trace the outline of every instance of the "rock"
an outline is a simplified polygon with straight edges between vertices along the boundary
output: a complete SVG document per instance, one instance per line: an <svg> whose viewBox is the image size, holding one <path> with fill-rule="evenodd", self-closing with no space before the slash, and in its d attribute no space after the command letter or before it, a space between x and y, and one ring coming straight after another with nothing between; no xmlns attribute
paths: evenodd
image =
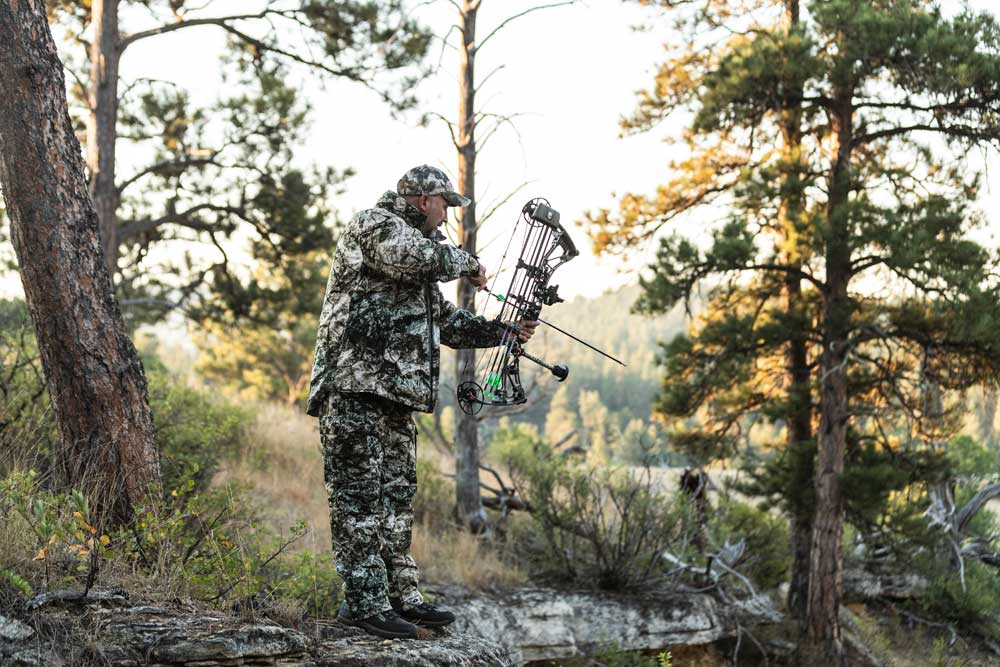
<svg viewBox="0 0 1000 667"><path fill-rule="evenodd" d="M759 596L727 606L705 594L652 594L633 596L586 592L567 592L539 589L525 589L502 595L471 595L449 589L439 600L456 612L455 630L491 639L503 645L518 662L554 659L579 656L596 646L613 643L624 650L659 650L673 646L706 644L737 635L737 625L748 626L780 622L783 617L766 596Z"/></svg>
<svg viewBox="0 0 1000 667"><path fill-rule="evenodd" d="M205 630L186 637L164 637L159 644L153 646L149 654L156 661L168 664L187 665L241 664L251 660L275 659L302 656L307 652L307 639L295 630L269 625L248 625L217 631Z"/></svg>
<svg viewBox="0 0 1000 667"><path fill-rule="evenodd" d="M82 591L66 590L45 593L37 596L26 604L27 611L34 611L49 605L70 606L91 606L96 605L122 607L129 605L127 594L123 591L89 591L85 596Z"/></svg>
<svg viewBox="0 0 1000 667"><path fill-rule="evenodd" d="M455 588L438 597L440 602L454 610L460 620L445 630L421 630L418 640L386 640L331 620L310 620L293 629L267 622L266 617L248 623L223 613L147 605L128 606L127 597L95 595L86 604L78 597L50 597L34 606L35 628L54 628L67 637L67 645L56 650L71 664L85 645L113 667L229 667L255 665L311 667L514 667L525 662L579 656L596 647L613 643L623 650L659 650L671 647L705 645L736 636L741 628L780 623L782 616L766 596L747 598L724 605L710 595L657 593L637 596L531 589L491 595L474 595ZM61 664L38 652L38 646L47 645L26 623L4 619L0 626L0 664L35 667Z"/></svg>
<svg viewBox="0 0 1000 667"><path fill-rule="evenodd" d="M82 603L81 598L70 596L69 606L57 604L62 598L55 596L35 606L34 616L43 624L36 627L75 629L76 635L61 629L54 634L66 643L55 649L73 663L84 642L111 667L230 667L255 665L281 667L433 667L450 664L460 667L515 667L515 663L504 648L483 638L448 632L423 631L420 640L385 640L333 621L310 621L297 630L264 622L246 623L226 614L155 606L107 607L105 597L94 598L102 604ZM0 617L0 663L5 667L60 667L64 662L40 649L51 641L34 641L38 635L24 623ZM81 641L80 631L86 632L86 642Z"/></svg>
<svg viewBox="0 0 1000 667"><path fill-rule="evenodd" d="M368 635L357 629L343 626L333 621L317 622L320 633L318 655L309 661L302 663L303 667L437 667L446 665L450 667L514 667L520 663L514 660L509 650L494 642L475 635L465 634L452 630L421 630L419 640L395 640L387 641Z"/></svg>
<svg viewBox="0 0 1000 667"><path fill-rule="evenodd" d="M34 634L34 630L28 626L15 619L10 619L0 614L0 639L13 642L23 640L28 638Z"/></svg>
<svg viewBox="0 0 1000 667"><path fill-rule="evenodd" d="M22 622L5 616L0 615L0 664L4 667L62 667L63 661L35 643L29 641L35 634L34 629Z"/></svg>

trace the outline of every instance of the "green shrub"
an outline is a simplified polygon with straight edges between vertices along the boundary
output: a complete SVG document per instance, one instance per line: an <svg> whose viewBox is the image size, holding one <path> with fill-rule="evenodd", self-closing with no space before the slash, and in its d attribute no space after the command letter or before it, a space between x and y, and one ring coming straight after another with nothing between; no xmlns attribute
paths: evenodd
<svg viewBox="0 0 1000 667"><path fill-rule="evenodd" d="M662 553L689 541L688 507L681 497L670 498L657 491L648 470L643 473L618 468L588 467L554 453L549 445L522 427L500 428L491 445L492 455L508 467L516 485L533 507L531 530L517 532L515 537L521 541L518 551L525 554L539 576L610 590L645 588L662 580L664 573Z"/></svg>
<svg viewBox="0 0 1000 667"><path fill-rule="evenodd" d="M1000 613L1000 573L997 569L975 561L967 561L965 565L965 576L966 586L963 592L958 575L953 573L945 574L932 570L928 572L930 585L920 603L925 613L937 619L956 624L962 630L987 636L996 639L1000 639L1000 629L997 624Z"/></svg>
<svg viewBox="0 0 1000 667"><path fill-rule="evenodd" d="M284 579L277 589L278 596L303 606L306 613L314 617L335 617L342 599L342 582L336 570L330 553L316 554L308 552L302 552L286 560L287 571Z"/></svg>
<svg viewBox="0 0 1000 667"><path fill-rule="evenodd" d="M971 478L980 479L989 477L1000 471L1000 450L986 447L970 436L962 435L951 440L948 446L946 456L953 466L954 474L960 478Z"/></svg>
<svg viewBox="0 0 1000 667"><path fill-rule="evenodd" d="M560 667L672 667L672 658L670 652L661 652L656 655L647 655L641 652L625 650L619 647L617 643L612 643L589 652L585 656L557 662Z"/></svg>
<svg viewBox="0 0 1000 667"><path fill-rule="evenodd" d="M195 389L178 382L155 356L147 354L143 360L148 380L150 405L153 412L157 444L161 453L161 462L164 487L169 493L183 484L194 483L190 491L202 491L206 489L222 460L235 457L240 453L246 438L246 428L252 421L250 410L239 406L206 389Z"/></svg>
<svg viewBox="0 0 1000 667"><path fill-rule="evenodd" d="M24 301L1 299L0 304L0 363L4 371L0 376L0 394L2 398L4 415L0 428L0 477L12 471L36 470L44 477L51 476L52 467L51 454L59 438L58 429L51 410L33 327Z"/></svg>
<svg viewBox="0 0 1000 667"><path fill-rule="evenodd" d="M709 530L715 543L721 545L728 537L733 543L742 539L746 541L746 560L738 569L746 576L758 587L764 590L774 589L787 580L791 569L791 554L790 533L787 521L746 503L732 500L722 500L715 509L709 522Z"/></svg>

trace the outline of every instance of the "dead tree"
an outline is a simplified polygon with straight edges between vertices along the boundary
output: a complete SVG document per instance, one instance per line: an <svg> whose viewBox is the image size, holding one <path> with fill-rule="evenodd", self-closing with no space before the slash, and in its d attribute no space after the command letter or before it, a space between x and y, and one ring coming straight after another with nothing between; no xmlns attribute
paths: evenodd
<svg viewBox="0 0 1000 667"><path fill-rule="evenodd" d="M509 17L501 22L479 42L476 37L477 16L483 0L462 0L461 6L456 0L453 4L458 12L460 40L459 105L457 122L452 122L439 115L435 115L448 124L458 159L458 190L474 202L463 209L458 225L458 241L464 250L473 254L477 253L477 230L497 208L477 219L475 179L477 155L485 143L499 127L510 122L510 118L483 113L476 108L476 93L493 71L476 84L475 63L478 52L497 32L513 21L537 10L572 4L574 0L532 7ZM459 410L456 414L455 433L457 512L464 524L475 534L488 530L487 518L480 499L478 419ZM475 350L458 350L456 357L456 387L476 378ZM457 307L475 312L476 287L466 281L459 281L457 292ZM476 132L482 122L492 122L492 126L485 129L480 140L476 140Z"/></svg>

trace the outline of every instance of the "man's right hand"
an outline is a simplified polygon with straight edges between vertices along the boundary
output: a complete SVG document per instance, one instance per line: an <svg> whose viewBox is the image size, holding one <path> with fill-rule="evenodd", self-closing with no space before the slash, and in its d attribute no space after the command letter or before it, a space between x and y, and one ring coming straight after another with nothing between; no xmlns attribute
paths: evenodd
<svg viewBox="0 0 1000 667"><path fill-rule="evenodd" d="M467 279L481 291L487 289L487 279L485 266L480 261L479 266L479 270L478 274L467 276Z"/></svg>

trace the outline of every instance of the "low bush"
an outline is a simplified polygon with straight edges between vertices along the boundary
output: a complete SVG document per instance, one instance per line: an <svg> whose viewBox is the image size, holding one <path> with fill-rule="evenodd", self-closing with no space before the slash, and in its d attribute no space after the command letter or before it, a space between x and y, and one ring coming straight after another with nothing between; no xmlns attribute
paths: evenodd
<svg viewBox="0 0 1000 667"><path fill-rule="evenodd" d="M267 607L279 601L295 604L311 615L335 614L341 584L329 559L306 553L293 554L290 548L306 531L301 523L279 534L259 526L256 508L238 490L228 487L197 493L189 491L194 485L188 480L161 502L137 510L134 525L105 536L88 523L87 499L78 490L65 495L44 490L35 473L15 473L0 481L0 509L8 518L3 549L0 553L0 601L7 606L43 591L62 588L123 587L136 596L157 599L186 598L221 607Z"/></svg>
<svg viewBox="0 0 1000 667"><path fill-rule="evenodd" d="M447 478L443 475L434 461L427 458L417 458L417 490L413 502L414 522L435 530L443 530L454 527L454 510L456 497L455 484L453 480Z"/></svg>
<svg viewBox="0 0 1000 667"><path fill-rule="evenodd" d="M498 430L490 446L492 455L508 468L516 486L533 507L533 522L511 532L536 575L549 579L610 590L641 589L663 581L665 569L662 554L667 549L690 543L691 526L688 506L682 497L669 497L657 490L649 470L638 471L621 468L591 467L555 453L549 445L520 426L508 426Z"/></svg>
<svg viewBox="0 0 1000 667"><path fill-rule="evenodd" d="M761 590L771 590L788 580L791 568L791 551L789 526L785 519L739 501L729 499L721 501L712 513L708 529L715 544L722 545L728 538L732 543L744 539L746 546L746 556L739 571L746 576Z"/></svg>
<svg viewBox="0 0 1000 667"><path fill-rule="evenodd" d="M200 491L207 489L221 461L238 456L246 439L246 427L253 421L250 411L206 389L196 389L179 382L153 354L143 354L143 363L148 380L150 405L153 413L157 444L161 454L161 465L164 487L170 489L177 488L182 480L194 482L193 490Z"/></svg>

